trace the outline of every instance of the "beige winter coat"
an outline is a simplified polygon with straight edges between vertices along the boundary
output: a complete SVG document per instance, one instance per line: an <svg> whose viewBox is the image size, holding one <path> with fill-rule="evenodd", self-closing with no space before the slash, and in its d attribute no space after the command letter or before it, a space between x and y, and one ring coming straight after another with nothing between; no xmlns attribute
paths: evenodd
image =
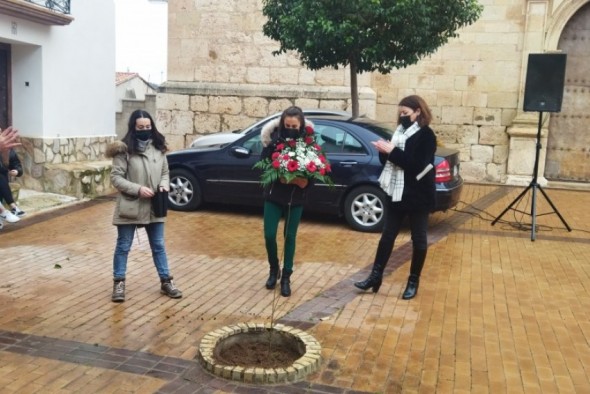
<svg viewBox="0 0 590 394"><path fill-rule="evenodd" d="M165 217L154 217L151 206L151 198L138 198L140 186L145 186L155 191L161 186L169 190L169 170L166 155L155 148L151 142L147 146L145 151L130 156L127 151L127 145L119 140L107 146L106 156L112 158L111 183L119 192L113 218L113 225L130 224L146 224L165 221Z"/></svg>

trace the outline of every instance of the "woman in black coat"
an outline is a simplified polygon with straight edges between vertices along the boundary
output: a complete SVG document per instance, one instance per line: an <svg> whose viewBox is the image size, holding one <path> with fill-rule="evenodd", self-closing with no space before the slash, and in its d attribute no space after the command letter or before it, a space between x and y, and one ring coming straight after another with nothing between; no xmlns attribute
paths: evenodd
<svg viewBox="0 0 590 394"><path fill-rule="evenodd" d="M390 198L386 213L383 231L377 250L372 271L366 280L353 284L364 291L370 288L376 293L381 287L383 272L392 252L395 240L400 230L403 221L407 216L410 222L413 250L410 272L406 288L402 296L403 299L411 299L417 294L419 280L426 256L428 247L427 236L428 218L435 205L435 181L434 158L436 147L436 136L429 126L432 116L429 108L421 97L414 95L401 99L399 105L398 126L390 141L380 140L373 143L385 165L379 180L382 188Z"/></svg>

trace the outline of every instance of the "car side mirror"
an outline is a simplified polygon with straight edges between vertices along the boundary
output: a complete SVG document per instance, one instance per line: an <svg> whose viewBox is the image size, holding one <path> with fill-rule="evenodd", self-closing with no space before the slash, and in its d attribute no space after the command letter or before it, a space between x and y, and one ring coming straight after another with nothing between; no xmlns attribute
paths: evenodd
<svg viewBox="0 0 590 394"><path fill-rule="evenodd" d="M245 158L250 156L250 150L241 146L236 146L238 147L233 147L231 150L233 155L239 158Z"/></svg>

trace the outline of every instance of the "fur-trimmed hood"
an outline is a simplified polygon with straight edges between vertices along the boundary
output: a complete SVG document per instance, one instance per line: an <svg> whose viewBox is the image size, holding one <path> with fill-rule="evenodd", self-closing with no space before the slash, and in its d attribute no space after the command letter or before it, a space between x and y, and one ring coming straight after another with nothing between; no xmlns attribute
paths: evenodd
<svg viewBox="0 0 590 394"><path fill-rule="evenodd" d="M272 134L278 127L280 123L280 116L264 125L261 131L261 141L264 147L268 146L272 140ZM315 125L310 121L306 119L306 128L310 126L313 131Z"/></svg>
<svg viewBox="0 0 590 394"><path fill-rule="evenodd" d="M127 146L124 142L120 141L114 141L114 142L108 145L106 150L105 155L108 158L113 158L119 154L127 153Z"/></svg>

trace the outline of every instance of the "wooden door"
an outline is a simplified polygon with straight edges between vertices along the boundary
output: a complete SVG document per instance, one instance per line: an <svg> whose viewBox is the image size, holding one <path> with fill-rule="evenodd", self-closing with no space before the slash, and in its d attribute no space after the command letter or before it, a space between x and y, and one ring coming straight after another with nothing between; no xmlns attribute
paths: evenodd
<svg viewBox="0 0 590 394"><path fill-rule="evenodd" d="M10 49L9 45L0 43L0 128L5 128L11 125L11 75L10 68L11 62Z"/></svg>
<svg viewBox="0 0 590 394"><path fill-rule="evenodd" d="M562 52L567 54L564 94L561 112L552 114L549 126L545 172L545 177L550 180L590 182L590 41L590 2L581 8L567 23L560 38L558 47Z"/></svg>

